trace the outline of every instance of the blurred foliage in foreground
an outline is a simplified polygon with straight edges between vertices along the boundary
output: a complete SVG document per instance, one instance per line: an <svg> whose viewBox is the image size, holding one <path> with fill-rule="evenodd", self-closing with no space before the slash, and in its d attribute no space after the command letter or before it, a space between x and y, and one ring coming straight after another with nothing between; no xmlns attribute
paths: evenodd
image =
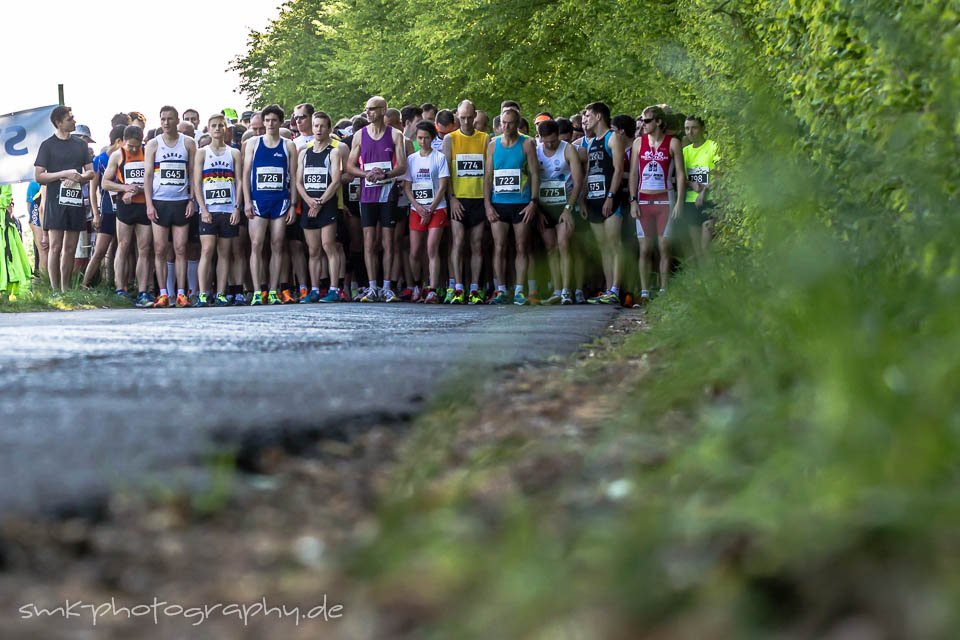
<svg viewBox="0 0 960 640"><path fill-rule="evenodd" d="M956 2L919 2L758 0L740 3L688 0L634 12L603 11L603 2L576 5L598 19L559 27L599 35L613 19L634 36L609 40L607 56L591 58L596 77L635 57L638 83L656 78L658 98L707 115L708 127L725 152L723 239L711 265L684 273L650 312L656 327L627 345L628 354L652 350L653 370L638 379L621 418L610 426L610 441L633 442L668 454L662 466L634 464L624 474L621 509L554 514L557 503L531 496L501 504L494 528L479 527L463 493L445 499L423 489L444 440L425 439L408 453L423 469L397 488L397 508L386 510L382 532L361 569L439 588L448 607L436 628L469 637L559 637L557 623L598 613L636 632L692 620L689 637L841 637L952 638L960 637L960 359L957 188L960 171L960 32ZM581 59L602 38L583 38L555 55L558 64ZM459 462L464 484L492 463L483 459ZM528 5L558 14L576 6L562 1ZM676 27L671 38L649 27L666 15ZM681 414L688 428L663 428L666 414ZM536 25L514 35L525 42L545 35ZM574 88L581 100L608 97ZM478 56L522 54L484 49ZM684 637L683 626L658 637Z"/></svg>

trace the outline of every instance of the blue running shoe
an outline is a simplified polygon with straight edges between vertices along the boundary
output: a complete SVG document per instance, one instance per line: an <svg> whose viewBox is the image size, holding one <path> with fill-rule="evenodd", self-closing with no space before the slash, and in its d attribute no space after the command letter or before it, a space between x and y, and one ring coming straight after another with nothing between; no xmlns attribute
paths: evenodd
<svg viewBox="0 0 960 640"><path fill-rule="evenodd" d="M325 296L319 299L319 303L333 303L340 302L340 297L339 292L332 289L330 289Z"/></svg>
<svg viewBox="0 0 960 640"><path fill-rule="evenodd" d="M320 295L318 290L311 290L306 296L300 299L299 303L304 304L317 303L321 301Z"/></svg>

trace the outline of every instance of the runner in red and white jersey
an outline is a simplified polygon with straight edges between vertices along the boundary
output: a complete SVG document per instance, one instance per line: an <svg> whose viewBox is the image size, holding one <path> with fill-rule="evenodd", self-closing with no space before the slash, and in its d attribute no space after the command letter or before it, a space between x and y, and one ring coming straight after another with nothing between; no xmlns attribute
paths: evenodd
<svg viewBox="0 0 960 640"><path fill-rule="evenodd" d="M642 288L639 301L642 305L650 300L651 241L655 237L659 238L660 265L660 293L665 290L670 267L669 236L670 224L680 216L685 198L686 177L680 140L665 134L666 115L662 108L652 105L643 111L642 128L632 147L630 172L631 214L637 221L637 233L639 241L639 268ZM677 174L677 203L671 212L668 190L668 182L672 168Z"/></svg>

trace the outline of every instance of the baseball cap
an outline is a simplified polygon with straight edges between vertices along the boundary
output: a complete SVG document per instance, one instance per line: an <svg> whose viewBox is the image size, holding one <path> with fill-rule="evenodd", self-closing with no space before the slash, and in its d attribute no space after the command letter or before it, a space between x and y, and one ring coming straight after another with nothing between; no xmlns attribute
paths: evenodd
<svg viewBox="0 0 960 640"><path fill-rule="evenodd" d="M241 120L247 120L252 119L253 115L255 115L256 114L252 111L244 111L241 116Z"/></svg>
<svg viewBox="0 0 960 640"><path fill-rule="evenodd" d="M77 137L86 138L88 142L92 143L96 143L96 141L92 139L91 132L88 126L83 124L77 124L75 129L72 133L72 135Z"/></svg>
<svg viewBox="0 0 960 640"><path fill-rule="evenodd" d="M553 119L549 115L545 113L540 113L542 114L537 115L534 120L534 124L537 125L545 121Z"/></svg>

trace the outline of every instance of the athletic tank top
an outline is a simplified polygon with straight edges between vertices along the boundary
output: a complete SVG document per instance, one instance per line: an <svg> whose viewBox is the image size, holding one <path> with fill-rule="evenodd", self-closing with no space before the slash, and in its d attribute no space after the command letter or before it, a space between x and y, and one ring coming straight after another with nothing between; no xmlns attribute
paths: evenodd
<svg viewBox="0 0 960 640"><path fill-rule="evenodd" d="M121 156L116 175L114 180L121 184L138 185L143 188L145 178L144 150L142 145L137 153L132 154L127 151L126 147L120 147ZM145 203L145 196L142 191L132 198L132 203Z"/></svg>
<svg viewBox="0 0 960 640"><path fill-rule="evenodd" d="M153 199L163 201L180 201L189 199L189 178L187 174L188 157L183 134L179 134L176 144L171 148L166 145L162 134L156 138L158 143L154 163L153 190Z"/></svg>
<svg viewBox="0 0 960 640"><path fill-rule="evenodd" d="M541 204L551 207L562 207L567 204L569 194L573 188L572 172L566 158L565 153L569 143L565 141L560 141L559 145L552 156L547 156L543 143L537 145L537 155L540 167L539 200Z"/></svg>
<svg viewBox="0 0 960 640"><path fill-rule="evenodd" d="M288 159L284 138L281 138L279 144L272 148L263 143L263 136L259 136L255 142L256 146L252 162L251 181L251 197L261 203L274 202L280 202L289 198L289 188Z"/></svg>
<svg viewBox="0 0 960 640"><path fill-rule="evenodd" d="M517 140L511 147L502 146L502 136L496 136L493 157L493 183L492 202L496 204L528 204L531 198L527 164L523 146L528 137L520 133Z"/></svg>
<svg viewBox="0 0 960 640"><path fill-rule="evenodd" d="M617 189L611 189L611 184L614 171L612 156L608 141L614 132L610 130L602 138L596 137L590 141L587 151L588 160L586 176L586 190L585 195L587 209L595 213L601 213L607 193Z"/></svg>
<svg viewBox="0 0 960 640"><path fill-rule="evenodd" d="M486 132L475 131L473 135L468 136L458 129L448 135L451 140L452 162L451 170L452 194L458 198L466 198L479 199L483 198L484 164L486 151L488 143L488 136Z"/></svg>
<svg viewBox="0 0 960 640"><path fill-rule="evenodd" d="M202 172L202 193L207 209L212 213L233 213L236 208L236 201L235 182L236 176L233 156L229 147L225 148L222 155L218 156L213 153L212 147L208 146L205 150Z"/></svg>
<svg viewBox="0 0 960 640"><path fill-rule="evenodd" d="M304 156L303 181L306 192L313 198L319 199L326 191L330 184L330 155L335 147L332 143L325 146L320 152L315 151L312 144L308 147Z"/></svg>
<svg viewBox="0 0 960 640"><path fill-rule="evenodd" d="M387 172L394 168L396 164L395 151L392 135L393 128L387 127L380 139L375 140L369 135L367 127L363 127L360 134L361 140L360 166L362 170L369 171L375 168L380 168ZM384 203L389 201L395 185L395 179L386 180L380 183L372 184L361 178L362 186L360 197L360 203Z"/></svg>
<svg viewBox="0 0 960 640"><path fill-rule="evenodd" d="M347 191L345 201L346 206L356 211L359 207L359 202L362 185L362 179L358 177L354 177L346 185L345 190ZM342 143L346 145L347 150L353 149L352 148L355 135L351 135L343 138ZM341 190L341 197L343 194L343 190ZM349 154L350 151L345 152Z"/></svg>
<svg viewBox="0 0 960 640"><path fill-rule="evenodd" d="M642 137L640 152L638 158L638 193L660 193L669 190L667 181L672 169L672 161L670 155L670 144L672 140L671 136L665 135L659 146L655 149L650 146L648 135Z"/></svg>

